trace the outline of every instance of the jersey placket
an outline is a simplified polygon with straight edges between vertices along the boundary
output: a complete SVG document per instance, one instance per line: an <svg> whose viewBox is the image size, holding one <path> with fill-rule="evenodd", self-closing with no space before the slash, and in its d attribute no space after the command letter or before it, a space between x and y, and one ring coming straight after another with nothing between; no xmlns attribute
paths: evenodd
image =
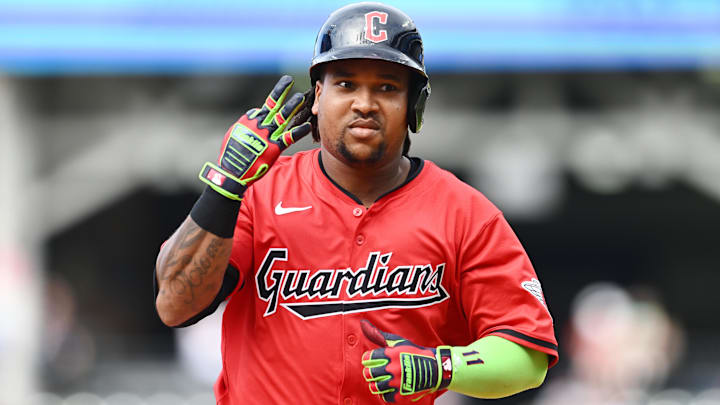
<svg viewBox="0 0 720 405"><path fill-rule="evenodd" d="M344 340L342 344L343 348L344 368L343 384L340 391L339 404L346 405L360 404L359 400L354 393L362 369L360 363L362 352L360 343L361 333L356 316L348 315L343 311L342 316L342 328ZM362 206L358 205L351 209L349 213L356 221L348 261L356 270L364 265L363 256L367 258L366 251L367 238L366 234L370 211ZM350 300L347 290L343 289L343 301Z"/></svg>

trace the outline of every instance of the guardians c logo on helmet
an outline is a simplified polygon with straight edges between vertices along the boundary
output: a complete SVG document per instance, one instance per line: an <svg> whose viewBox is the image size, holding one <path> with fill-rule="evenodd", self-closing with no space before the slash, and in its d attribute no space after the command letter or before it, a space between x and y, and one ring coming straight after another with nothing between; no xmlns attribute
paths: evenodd
<svg viewBox="0 0 720 405"><path fill-rule="evenodd" d="M387 40L387 30L382 30L377 27L375 23L376 21L380 24L386 24L387 20L388 14L383 12L378 11L374 11L365 14L366 27L365 34L366 39L375 43L378 43Z"/></svg>

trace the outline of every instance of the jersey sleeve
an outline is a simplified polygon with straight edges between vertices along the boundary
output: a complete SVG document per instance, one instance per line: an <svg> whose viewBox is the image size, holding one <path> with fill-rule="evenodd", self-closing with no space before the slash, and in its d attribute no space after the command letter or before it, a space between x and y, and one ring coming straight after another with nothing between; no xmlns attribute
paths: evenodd
<svg viewBox="0 0 720 405"><path fill-rule="evenodd" d="M525 251L517 237L500 212L477 229L468 231L465 236L460 257L460 285L462 306L468 320L470 330L476 340L489 335L495 335L549 355L549 366L555 365L558 360L558 350L554 330L553 321L546 304L539 280Z"/></svg>

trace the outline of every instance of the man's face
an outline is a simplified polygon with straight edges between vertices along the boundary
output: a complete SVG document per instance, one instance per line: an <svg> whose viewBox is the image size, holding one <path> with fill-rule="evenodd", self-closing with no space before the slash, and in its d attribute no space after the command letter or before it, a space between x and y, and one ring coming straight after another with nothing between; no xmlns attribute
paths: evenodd
<svg viewBox="0 0 720 405"><path fill-rule="evenodd" d="M390 161L400 156L404 140L407 135L407 106L409 79L408 69L401 65L385 61L365 59L351 59L327 63L324 67L324 74L315 87L315 100L311 110L318 116L318 127L323 148L336 158L351 166L362 167Z"/></svg>

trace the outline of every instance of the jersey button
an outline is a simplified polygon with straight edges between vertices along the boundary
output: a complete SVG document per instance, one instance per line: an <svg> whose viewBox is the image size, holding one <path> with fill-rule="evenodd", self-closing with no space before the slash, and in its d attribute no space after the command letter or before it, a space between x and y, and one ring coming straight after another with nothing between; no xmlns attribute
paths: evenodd
<svg viewBox="0 0 720 405"><path fill-rule="evenodd" d="M364 235L360 234L356 236L356 243L359 245L363 245L365 241L365 239Z"/></svg>
<svg viewBox="0 0 720 405"><path fill-rule="evenodd" d="M357 217L359 217L361 216L363 212L362 208L358 207L357 207L353 209L353 215Z"/></svg>
<svg viewBox="0 0 720 405"><path fill-rule="evenodd" d="M347 337L347 341L350 346L354 347L357 343L357 338L355 334L349 334Z"/></svg>
<svg viewBox="0 0 720 405"><path fill-rule="evenodd" d="M347 396L344 400L343 404L346 405L352 405L353 403L353 402L352 398L348 397Z"/></svg>

